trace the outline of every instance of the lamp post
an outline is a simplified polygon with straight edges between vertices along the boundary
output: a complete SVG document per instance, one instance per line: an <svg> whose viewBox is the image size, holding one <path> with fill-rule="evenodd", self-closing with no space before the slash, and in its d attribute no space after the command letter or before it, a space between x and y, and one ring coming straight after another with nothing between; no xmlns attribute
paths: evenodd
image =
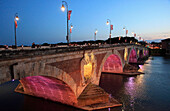
<svg viewBox="0 0 170 111"><path fill-rule="evenodd" d="M123 29L125 32L125 36L127 36L126 33L125 29L127 28L123 27Z"/></svg>
<svg viewBox="0 0 170 111"><path fill-rule="evenodd" d="M66 1L62 1L62 5L61 9L64 13L65 9L64 3L65 3L67 10L67 32L66 39L69 46L69 31L68 27L69 29L68 23L69 25L68 20L68 5Z"/></svg>
<svg viewBox="0 0 170 111"><path fill-rule="evenodd" d="M110 22L110 32L109 36L110 42L109 44L111 44L111 20L109 19L107 19L107 23L105 24L109 25Z"/></svg>
<svg viewBox="0 0 170 111"><path fill-rule="evenodd" d="M15 48L17 48L17 44L16 31L17 25L17 21L19 21L18 13L16 13L14 17L14 24L15 36Z"/></svg>
<svg viewBox="0 0 170 111"><path fill-rule="evenodd" d="M132 33L132 37L133 37L135 33L133 31Z"/></svg>
<svg viewBox="0 0 170 111"><path fill-rule="evenodd" d="M71 35L73 27L72 23L71 25L70 23L70 43L71 41Z"/></svg>
<svg viewBox="0 0 170 111"><path fill-rule="evenodd" d="M96 46L96 36L98 31L97 28L94 34L94 38L95 44Z"/></svg>
<svg viewBox="0 0 170 111"><path fill-rule="evenodd" d="M128 31L126 27L123 27L123 30L125 30L125 35L127 38Z"/></svg>

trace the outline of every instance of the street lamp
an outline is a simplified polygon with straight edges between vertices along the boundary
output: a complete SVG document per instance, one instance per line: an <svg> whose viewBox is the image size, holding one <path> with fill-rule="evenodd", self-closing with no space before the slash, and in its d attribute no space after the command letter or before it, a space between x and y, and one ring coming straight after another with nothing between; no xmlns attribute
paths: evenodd
<svg viewBox="0 0 170 111"><path fill-rule="evenodd" d="M73 29L73 25L71 23L71 29Z"/></svg>
<svg viewBox="0 0 170 111"><path fill-rule="evenodd" d="M65 8L63 4L62 5L61 9L64 13L65 9Z"/></svg>
<svg viewBox="0 0 170 111"><path fill-rule="evenodd" d="M64 13L65 9L64 3L65 3L67 10L67 32L66 39L69 46L69 31L68 27L69 29L68 23L69 25L68 20L68 5L66 1L62 1L62 5L61 9Z"/></svg>
<svg viewBox="0 0 170 111"><path fill-rule="evenodd" d="M73 25L71 23L70 28L70 43L71 41L71 32L72 34Z"/></svg>
<svg viewBox="0 0 170 111"><path fill-rule="evenodd" d="M132 32L132 36L134 36L134 34L136 33Z"/></svg>
<svg viewBox="0 0 170 111"><path fill-rule="evenodd" d="M97 28L94 34L95 46L96 44L96 36L98 31Z"/></svg>
<svg viewBox="0 0 170 111"><path fill-rule="evenodd" d="M18 13L16 13L14 17L14 24L15 36L15 48L17 48L17 43L16 34L17 22L18 21L19 21Z"/></svg>
<svg viewBox="0 0 170 111"><path fill-rule="evenodd" d="M111 20L109 19L107 19L107 23L106 23L108 26L110 22L110 35L109 33L110 45L111 43Z"/></svg>
<svg viewBox="0 0 170 111"><path fill-rule="evenodd" d="M127 36L126 33L125 29L126 31L126 28L124 26L123 29L125 32L125 36Z"/></svg>

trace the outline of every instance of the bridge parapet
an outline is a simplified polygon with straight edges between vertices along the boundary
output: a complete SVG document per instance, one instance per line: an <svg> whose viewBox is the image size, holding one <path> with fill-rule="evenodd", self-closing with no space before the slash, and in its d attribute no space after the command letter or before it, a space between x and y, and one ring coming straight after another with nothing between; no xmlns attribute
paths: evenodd
<svg viewBox="0 0 170 111"><path fill-rule="evenodd" d="M70 52L81 51L88 50L103 49L107 48L122 47L134 46L141 47L141 46L133 44L117 44L115 45L108 45L92 46L83 46L67 47L63 47L47 48L39 48L25 49L21 49L5 50L0 50L0 61L3 61L4 59L8 60L6 59L14 59L19 58L23 59L21 58L31 57L40 56L49 55L61 53Z"/></svg>

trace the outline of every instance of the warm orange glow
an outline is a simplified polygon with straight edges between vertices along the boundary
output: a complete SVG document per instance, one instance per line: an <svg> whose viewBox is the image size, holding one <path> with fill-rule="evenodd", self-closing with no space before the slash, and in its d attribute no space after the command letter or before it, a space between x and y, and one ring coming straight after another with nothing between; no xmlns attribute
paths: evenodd
<svg viewBox="0 0 170 111"><path fill-rule="evenodd" d="M143 47L143 55L145 55L145 49Z"/></svg>
<svg viewBox="0 0 170 111"><path fill-rule="evenodd" d="M138 48L137 54L139 58L139 56L140 50Z"/></svg>
<svg viewBox="0 0 170 111"><path fill-rule="evenodd" d="M109 24L108 20L106 24L109 25Z"/></svg>
<svg viewBox="0 0 170 111"><path fill-rule="evenodd" d="M128 50L129 49L125 48L124 59L126 62L127 60L128 54Z"/></svg>
<svg viewBox="0 0 170 111"><path fill-rule="evenodd" d="M87 65L84 65L84 75L85 79L87 79L91 78L92 72L92 63L88 63Z"/></svg>
<svg viewBox="0 0 170 111"><path fill-rule="evenodd" d="M16 15L15 20L18 21L19 19L18 15L17 17Z"/></svg>
<svg viewBox="0 0 170 111"><path fill-rule="evenodd" d="M64 13L65 9L65 8L63 4L62 5L61 9Z"/></svg>
<svg viewBox="0 0 170 111"><path fill-rule="evenodd" d="M73 25L71 25L71 29L73 29Z"/></svg>

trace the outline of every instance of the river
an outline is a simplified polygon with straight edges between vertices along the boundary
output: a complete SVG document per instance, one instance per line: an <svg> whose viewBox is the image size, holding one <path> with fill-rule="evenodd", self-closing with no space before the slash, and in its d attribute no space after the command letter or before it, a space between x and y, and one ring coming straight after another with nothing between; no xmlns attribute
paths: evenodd
<svg viewBox="0 0 170 111"><path fill-rule="evenodd" d="M130 77L120 75L106 74L102 74L100 82L100 87L101 87L113 97L122 103L123 103L123 110L126 111L170 111L170 58L166 57L155 57L150 57L146 62L146 64L142 65L140 65L140 67L139 71L146 73L141 75ZM18 84L19 82L18 80L14 81L15 82L10 81L0 85L0 111L76 111L80 110L78 109L58 103L57 103L47 100L18 93L15 93L14 90ZM113 108L109 109L105 109L104 111L119 111L122 109L120 108Z"/></svg>

